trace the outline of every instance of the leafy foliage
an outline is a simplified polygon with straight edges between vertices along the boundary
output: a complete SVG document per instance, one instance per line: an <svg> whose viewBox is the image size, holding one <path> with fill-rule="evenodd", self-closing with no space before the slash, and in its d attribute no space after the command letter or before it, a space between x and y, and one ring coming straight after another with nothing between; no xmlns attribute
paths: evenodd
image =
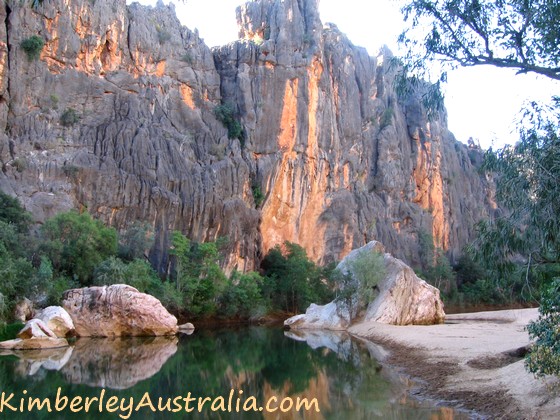
<svg viewBox="0 0 560 420"><path fill-rule="evenodd" d="M44 254L50 259L56 272L65 275L72 275L81 285L86 286L91 283L93 270L100 263L117 252L117 234L113 228L106 227L99 221L95 220L87 213L80 214L74 210L66 213L61 213L45 222L41 230L44 242L41 247Z"/></svg>
<svg viewBox="0 0 560 420"><path fill-rule="evenodd" d="M560 34L557 29L560 25L560 4L554 1L544 0L447 0L441 1L419 0L409 0L402 10L405 18L412 26L400 36L400 40L409 50L407 61L415 66L423 66L422 62L431 61L436 59L450 66L460 65L465 66L490 65L498 67L516 69L518 73L533 72L560 81Z"/></svg>
<svg viewBox="0 0 560 420"><path fill-rule="evenodd" d="M71 108L67 108L63 113L60 118L60 121L63 126L68 127L72 126L78 122L80 118L80 117L78 113L75 109Z"/></svg>
<svg viewBox="0 0 560 420"><path fill-rule="evenodd" d="M526 359L526 365L529 371L536 374L537 376L552 375L560 376L560 278L556 278L542 295L541 305L539 309L540 315L538 320L530 323L527 328L531 338L536 340L536 342Z"/></svg>
<svg viewBox="0 0 560 420"><path fill-rule="evenodd" d="M525 272L524 293L537 298L542 281L549 281L551 277L541 275L554 266L560 264L560 221L557 216L560 211L560 182L560 139L559 134L560 106L557 100L553 114L542 120L538 120L534 117L535 124L529 128L521 130L521 140L514 146L507 146L495 152L491 150L486 154L485 169L496 174L497 198L504 212L493 220L481 222L478 226L478 238L472 245L472 252L478 259L491 261L497 275L508 275L522 267ZM537 116L542 118L542 113L538 112Z"/></svg>
<svg viewBox="0 0 560 420"><path fill-rule="evenodd" d="M10 196L1 191L0 192L0 221L10 224L13 224L19 233L24 233L28 231L31 220L30 214L24 210L18 199Z"/></svg>
<svg viewBox="0 0 560 420"><path fill-rule="evenodd" d="M42 50L44 46L44 41L42 37L34 35L26 39L21 42L21 46L30 61L37 60L40 56Z"/></svg>
<svg viewBox="0 0 560 420"><path fill-rule="evenodd" d="M243 128L238 120L235 119L234 114L234 109L232 105L228 104L222 104L214 107L214 113L217 119L227 128L228 132L228 137L231 139L239 139L242 143L244 140L244 133Z"/></svg>
<svg viewBox="0 0 560 420"><path fill-rule="evenodd" d="M118 253L119 257L127 261L132 261L136 259L141 259L145 258L148 250L152 247L154 240L154 236L148 223L134 222L131 226L126 229L119 237Z"/></svg>
<svg viewBox="0 0 560 420"><path fill-rule="evenodd" d="M279 309L293 313L302 312L312 303L325 303L330 300L332 294L326 280L329 276L308 258L305 250L297 244L286 241L283 247L277 246L269 251L261 265L265 275L269 280L265 290L266 296Z"/></svg>
<svg viewBox="0 0 560 420"><path fill-rule="evenodd" d="M217 307L217 297L226 285L226 278L219 265L219 255L216 242L200 243L194 243L179 232L173 232L171 255L175 256L175 279L177 291L184 297L184 305L193 315L214 314Z"/></svg>
<svg viewBox="0 0 560 420"><path fill-rule="evenodd" d="M255 204L257 208L261 206L265 199L265 194L263 193L261 188L259 184L253 181L252 185L252 189L253 197Z"/></svg>
<svg viewBox="0 0 560 420"><path fill-rule="evenodd" d="M349 261L347 267L348 273L342 273L335 269L334 280L337 290L337 299L345 303L346 307L349 308L351 319L356 318L361 310L367 308L368 304L373 300L375 293L377 284L385 275L385 267L383 254L363 249L357 257Z"/></svg>
<svg viewBox="0 0 560 420"><path fill-rule="evenodd" d="M264 278L256 272L251 272L246 274L234 272L228 282L219 300L220 312L226 316L238 316L244 318L248 318L265 314L268 306L264 299L262 290L265 282Z"/></svg>

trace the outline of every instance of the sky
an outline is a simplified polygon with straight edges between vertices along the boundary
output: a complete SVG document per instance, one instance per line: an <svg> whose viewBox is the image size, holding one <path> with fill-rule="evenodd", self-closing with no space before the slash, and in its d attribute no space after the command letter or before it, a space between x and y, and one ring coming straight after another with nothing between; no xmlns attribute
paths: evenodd
<svg viewBox="0 0 560 420"><path fill-rule="evenodd" d="M445 91L449 128L455 135L457 139L465 143L471 137L480 143L483 148L492 147L496 148L515 143L518 138L515 132L515 122L524 103L530 100L547 101L553 93L560 94L560 83L552 81L546 78L529 75L516 75L513 70L499 69L490 66L483 66L474 68L460 68L449 73ZM400 10L401 0L319 0L320 14L323 23L332 22L356 45L365 47L371 55L376 55L381 45L387 45L396 55L400 54L397 38L405 25ZM238 36L235 10L244 0L186 0L186 2L175 1L177 15L183 24L193 30L197 28L201 36L210 47L226 44L236 40ZM157 0L138 0L143 4L155 5Z"/></svg>

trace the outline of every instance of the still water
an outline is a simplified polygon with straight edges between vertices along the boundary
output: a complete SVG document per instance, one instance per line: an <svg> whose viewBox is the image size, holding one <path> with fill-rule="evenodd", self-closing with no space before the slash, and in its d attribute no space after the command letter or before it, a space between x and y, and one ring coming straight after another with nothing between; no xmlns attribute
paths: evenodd
<svg viewBox="0 0 560 420"><path fill-rule="evenodd" d="M272 328L252 327L240 329L196 331L193 335L176 338L79 339L70 348L36 352L28 352L0 357L0 379L1 391L15 394L10 404L18 408L22 398L27 406L29 397L50 398L53 405L51 414L46 410L13 414L5 406L1 418L66 418L97 419L126 417L130 410L124 410L113 413L100 412L94 400L88 414L83 411L73 415L67 406L63 412L55 413L54 404L59 386L63 397L98 397L103 389L105 401L113 395L128 402L132 396L137 404L147 392L156 409L159 396L165 401L176 396L211 397L223 396L227 403L230 390L235 390L233 407L241 389L243 399L254 396L260 405L274 395L280 402L284 397L317 399L320 411L276 413L246 412L237 413L211 412L208 404L202 413L188 413L151 412L147 407L131 414L132 419L156 418L265 419L456 419L467 417L450 409L417 402L407 397L406 386L394 372L378 363L376 359L382 356L384 350L374 344L355 341L345 334L325 333L296 334Z"/></svg>

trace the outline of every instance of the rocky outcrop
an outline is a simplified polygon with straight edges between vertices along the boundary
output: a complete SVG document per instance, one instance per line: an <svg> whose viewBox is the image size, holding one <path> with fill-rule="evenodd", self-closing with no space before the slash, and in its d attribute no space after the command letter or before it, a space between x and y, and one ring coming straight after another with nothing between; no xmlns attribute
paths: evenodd
<svg viewBox="0 0 560 420"><path fill-rule="evenodd" d="M49 329L58 337L62 337L63 338L72 335L74 332L74 324L68 312L61 307L55 306L49 306L38 313L36 318L44 322Z"/></svg>
<svg viewBox="0 0 560 420"><path fill-rule="evenodd" d="M291 329L312 329L345 330L353 323L359 321L371 321L396 325L427 325L443 323L445 316L439 290L417 277L413 270L400 260L395 258L386 252L383 256L384 276L376 286L377 293L374 299L363 307L358 296L354 295L347 300L337 299L327 305L319 306L312 304L304 315L297 315L286 320L284 326ZM352 271L352 262L366 253L380 253L385 250L379 242L373 241L363 247L353 251L340 262L337 268L341 273L351 275L354 282L358 281Z"/></svg>
<svg viewBox="0 0 560 420"><path fill-rule="evenodd" d="M444 307L439 290L416 276L413 270L401 261L386 254L384 259L386 272L384 281L379 284L379 295L369 306L365 315L364 320L396 325L429 325L443 323L445 318Z"/></svg>
<svg viewBox="0 0 560 420"><path fill-rule="evenodd" d="M32 301L26 298L25 298L16 304L14 311L14 319L22 322L26 322L28 320L33 318L34 310Z"/></svg>
<svg viewBox="0 0 560 420"><path fill-rule="evenodd" d="M149 257L162 273L168 270L167 247L171 230L180 230L196 241L213 240L221 236L229 237L228 255L223 264L229 269L253 270L271 247L288 239L303 246L314 260L321 263L337 260L373 239L382 241L391 253L411 264L418 260L418 230L431 232L436 244L455 257L472 235L475 222L488 215L492 205L484 181L477 173L469 156L477 152L456 141L447 129L445 113L429 121L418 97L400 98L394 91L389 51L370 58L365 49L356 47L333 25L322 26L317 10L317 0L261 0L249 2L237 10L241 40L211 51L194 32L181 26L171 6L144 7L136 3L126 7L125 0L48 0L37 6L9 0L0 10L0 180L1 189L19 197L38 222L70 207L85 209L119 230L138 219L152 224L156 237ZM241 140L228 138L227 131L213 113L219 103L229 103L245 132ZM39 61L30 61L21 47L21 41L35 34L46 40ZM263 192L264 202L255 202L254 193Z"/></svg>
<svg viewBox="0 0 560 420"><path fill-rule="evenodd" d="M73 320L76 334L81 337L107 337L130 336L155 336L172 335L177 332L177 319L167 311L155 297L142 293L128 285L117 284L112 286L93 287L69 290L64 293L63 306Z"/></svg>

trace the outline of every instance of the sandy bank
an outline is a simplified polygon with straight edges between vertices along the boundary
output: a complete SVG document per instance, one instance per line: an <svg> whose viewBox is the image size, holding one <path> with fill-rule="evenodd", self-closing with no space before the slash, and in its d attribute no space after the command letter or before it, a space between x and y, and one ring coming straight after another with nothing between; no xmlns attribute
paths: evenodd
<svg viewBox="0 0 560 420"><path fill-rule="evenodd" d="M554 378L538 379L526 371L519 349L530 343L525 327L528 322L538 317L538 309L521 309L500 311L449 315L444 325L428 326L396 326L373 323L358 324L350 329L350 334L384 344L392 351L387 362L401 368L410 375L425 381L422 391L424 395L453 402L457 406L476 411L491 418L526 419L560 419L560 380Z"/></svg>

